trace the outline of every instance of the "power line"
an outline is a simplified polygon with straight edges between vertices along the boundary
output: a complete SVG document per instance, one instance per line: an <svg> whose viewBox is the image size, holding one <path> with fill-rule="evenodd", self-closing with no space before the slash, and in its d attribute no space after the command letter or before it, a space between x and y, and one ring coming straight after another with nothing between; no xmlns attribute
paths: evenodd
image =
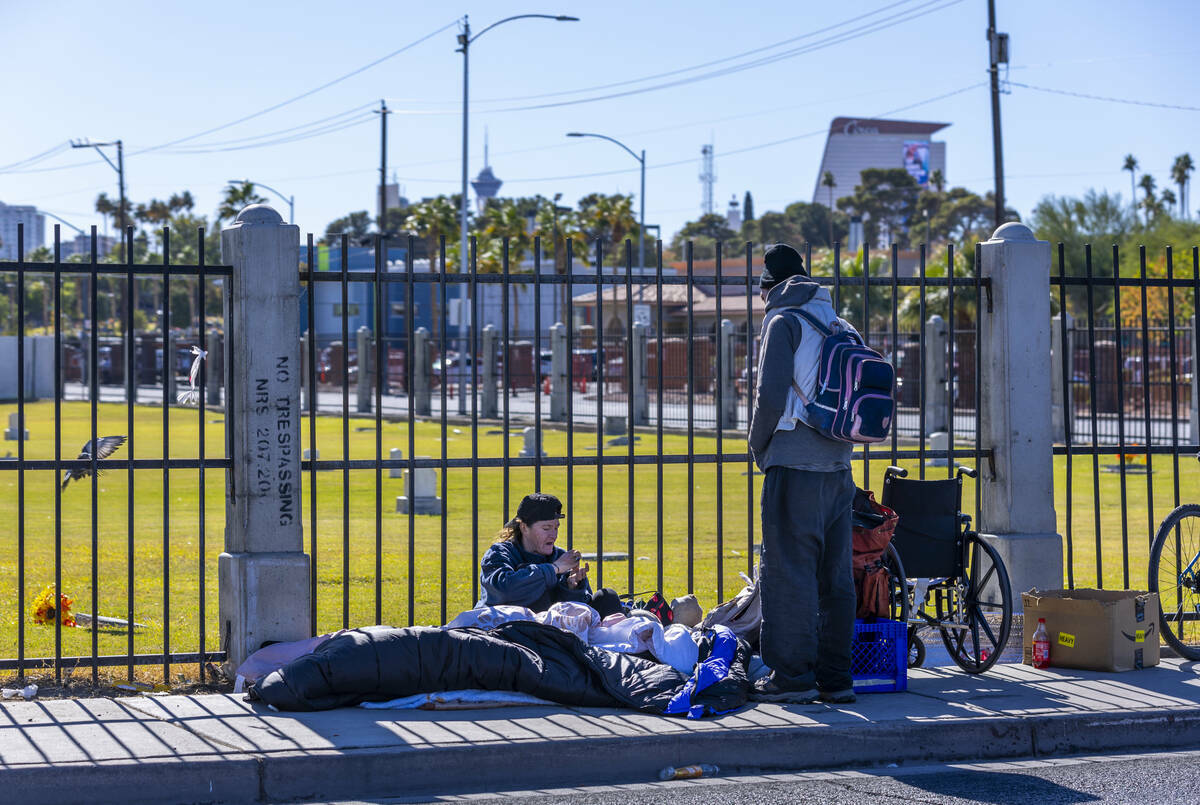
<svg viewBox="0 0 1200 805"><path fill-rule="evenodd" d="M256 140L274 137L312 127L325 122L343 118L371 107L374 103L366 103L338 113L294 126L266 133L220 141L210 141L194 144L193 148L206 148L240 144ZM165 151L169 153L180 153L174 149Z"/></svg>
<svg viewBox="0 0 1200 805"><path fill-rule="evenodd" d="M860 38L945 9L958 4L964 0L951 0L940 5L921 11L913 11L887 18L886 25L883 20L860 27L799 48L703 74L635 89L578 99L496 109L480 110L488 114L519 111L529 111L588 103L640 94L694 83L728 75L813 52ZM931 5L941 0L931 0Z"/></svg>
<svg viewBox="0 0 1200 805"><path fill-rule="evenodd" d="M1030 85L1018 82L1008 81L1009 85L1047 93L1107 102L1184 111L1200 111L1200 107L1183 105L1159 103L1097 95Z"/></svg>
<svg viewBox="0 0 1200 805"><path fill-rule="evenodd" d="M816 136L828 132L828 127L824 126L819 129L767 142L721 152L723 157L760 150ZM970 91L988 85L984 82L979 82L870 116L874 118L880 118L908 110ZM636 172L638 168L625 168L615 170L573 175L522 179L505 179L507 183L554 181L596 177ZM647 170L671 167L687 164L694 164L694 157L646 166ZM423 181L416 179L409 179L409 181Z"/></svg>
<svg viewBox="0 0 1200 805"><path fill-rule="evenodd" d="M840 28L878 14L895 7L914 2L916 0L899 0L866 13L855 16L826 27L807 32L781 41L729 56L673 70L620 81L576 89L530 95L488 99L479 99L479 103L494 103L524 101L597 91L655 80L694 71L715 65L754 55L761 57L767 51Z"/></svg>
<svg viewBox="0 0 1200 805"><path fill-rule="evenodd" d="M304 133L258 142L253 142L245 144L210 148L199 147L173 150L168 153L177 155L200 154L246 150L274 145L287 144L317 137L355 127L373 119L370 112L363 112L357 116L348 120L337 121Z"/></svg>
<svg viewBox="0 0 1200 805"><path fill-rule="evenodd" d="M191 135L137 151L130 155L134 155L165 148L195 139L233 126L276 110L321 91L361 73L426 41L436 35L458 24L457 18L451 22L392 52L350 72L303 93L235 120Z"/></svg>
<svg viewBox="0 0 1200 805"><path fill-rule="evenodd" d="M0 172L6 172L10 169L35 164L68 148L69 144L66 141L44 151L22 160L5 165L0 167Z"/></svg>

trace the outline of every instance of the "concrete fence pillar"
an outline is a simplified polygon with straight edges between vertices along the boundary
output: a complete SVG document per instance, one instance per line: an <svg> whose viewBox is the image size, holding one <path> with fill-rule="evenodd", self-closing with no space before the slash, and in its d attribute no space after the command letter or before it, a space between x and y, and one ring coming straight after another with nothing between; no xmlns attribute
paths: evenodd
<svg viewBox="0 0 1200 805"><path fill-rule="evenodd" d="M414 398L414 410L417 415L427 416L431 415L431 380L432 368L429 356L429 331L423 327L418 327L413 334L413 343L410 357L412 362L412 379L413 387L411 391Z"/></svg>
<svg viewBox="0 0 1200 805"><path fill-rule="evenodd" d="M568 370L567 337L566 326L561 322L557 322L550 327L551 353L551 392L549 421L566 421L567 395L572 392L568 387Z"/></svg>
<svg viewBox="0 0 1200 805"><path fill-rule="evenodd" d="M949 372L947 367L948 357L948 345L947 330L944 319L939 315L933 314L925 324L924 340L925 344L923 374L925 415L925 435L941 432L949 432L949 409L946 392Z"/></svg>
<svg viewBox="0 0 1200 805"><path fill-rule="evenodd" d="M497 331L494 325L489 324L482 328L480 335L481 365L479 369L479 381L482 386L482 392L480 406L480 417L495 419L498 415L498 403L496 369L496 353ZM506 362L509 356L505 356Z"/></svg>
<svg viewBox="0 0 1200 805"><path fill-rule="evenodd" d="M207 404L211 406L219 406L222 401L221 390L224 383L224 336L222 332L214 331L208 336L208 355L206 362Z"/></svg>
<svg viewBox="0 0 1200 805"><path fill-rule="evenodd" d="M371 356L372 348L372 341L370 329L364 325L359 327L356 332L357 371L356 386L356 410L360 413L368 413L372 411L372 403L371 394L375 363Z"/></svg>
<svg viewBox="0 0 1200 805"><path fill-rule="evenodd" d="M1075 342L1074 318L1069 314L1061 313L1053 317L1051 328L1051 404L1053 436L1056 443L1065 443L1071 430L1074 412L1073 397L1070 381ZM1065 317L1066 343L1064 348L1063 337L1063 325ZM1064 365L1068 374L1066 385L1063 379Z"/></svg>
<svg viewBox="0 0 1200 805"><path fill-rule="evenodd" d="M992 451L994 460L979 468L982 498L979 532L997 550L1007 567L1014 597L1014 610L1021 610L1020 593L1032 588L1057 589L1063 585L1062 539L1058 534L1054 502L1051 400L1051 347L1048 329L1038 322L1050 322L1049 285L1051 254L1048 242L1038 241L1026 225L1014 222L1003 224L982 247L982 276L991 280L991 308L980 311L982 406L980 421L982 448Z"/></svg>
<svg viewBox="0 0 1200 805"><path fill-rule="evenodd" d="M234 668L266 641L293 641L311 636L309 597L309 557L304 553L300 506L299 327L299 227L284 224L279 214L267 205L250 205L239 213L232 225L222 230L222 260L234 269L223 302L228 331L225 346L230 395L226 424L232 467L227 473L225 549L218 559L220 640Z"/></svg>
<svg viewBox="0 0 1200 805"><path fill-rule="evenodd" d="M737 404L734 383L734 371L733 348L735 328L733 323L727 319L720 321L718 350L721 358L721 370L718 380L721 398L721 406L718 412L717 428L721 430L732 430L738 427Z"/></svg>
<svg viewBox="0 0 1200 805"><path fill-rule="evenodd" d="M646 371L647 357L647 341L648 327L644 323L635 322L632 327L631 359L633 382L633 421L630 425L648 425L648 397Z"/></svg>

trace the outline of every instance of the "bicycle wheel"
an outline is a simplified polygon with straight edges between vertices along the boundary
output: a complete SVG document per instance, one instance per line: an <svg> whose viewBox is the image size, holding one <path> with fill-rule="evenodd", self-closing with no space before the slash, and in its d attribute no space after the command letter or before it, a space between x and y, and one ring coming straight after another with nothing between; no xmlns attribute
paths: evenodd
<svg viewBox="0 0 1200 805"><path fill-rule="evenodd" d="M894 546L889 543L882 557L882 561L889 574L889 618L896 621L907 624L910 613L910 596L907 579L901 560Z"/></svg>
<svg viewBox="0 0 1200 805"><path fill-rule="evenodd" d="M1187 504L1177 508L1166 517L1156 532L1150 553L1148 577L1150 590L1158 594L1160 605L1160 625L1163 637L1170 646L1183 657L1189 660L1200 660L1200 505Z"/></svg>
<svg viewBox="0 0 1200 805"><path fill-rule="evenodd" d="M943 642L955 663L965 671L974 674L984 672L998 661L1009 637L1012 613L1012 595L1007 571L997 552L975 533L967 533L964 548L966 560L962 578L954 582L948 597L955 600L949 612L939 611L940 631Z"/></svg>

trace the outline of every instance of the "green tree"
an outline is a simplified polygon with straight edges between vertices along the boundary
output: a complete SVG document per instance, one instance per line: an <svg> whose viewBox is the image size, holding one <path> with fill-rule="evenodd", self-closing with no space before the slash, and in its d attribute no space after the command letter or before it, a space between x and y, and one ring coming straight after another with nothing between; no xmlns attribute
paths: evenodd
<svg viewBox="0 0 1200 805"><path fill-rule="evenodd" d="M266 198L257 193L253 182L244 181L239 183L231 183L225 186L221 202L217 210L215 224L218 229L225 220L233 220L242 209L253 204L266 203Z"/></svg>
<svg viewBox="0 0 1200 805"><path fill-rule="evenodd" d="M675 235L670 248L681 258L685 256L684 243L692 241L692 254L694 259L706 260L715 258L716 243L731 244L738 238L738 233L729 228L727 220L724 216L717 214L705 214L695 221L686 223ZM723 246L725 253L729 253L729 246Z"/></svg>
<svg viewBox="0 0 1200 805"><path fill-rule="evenodd" d="M579 200L578 207L578 222L581 232L587 239L582 250L576 250L577 255L586 256L591 243L599 239L608 263L614 266L623 266L625 261L624 242L626 238L637 238L637 224L633 211L632 196L619 194L609 195L592 193Z"/></svg>
<svg viewBox="0 0 1200 805"><path fill-rule="evenodd" d="M835 177L831 171L825 171L822 177L821 185L828 188L829 196L829 203L828 205L830 210L834 210L834 198L833 194L836 183ZM831 215L829 223L830 225L828 243L831 246L834 241L834 237L832 229L833 222Z"/></svg>
<svg viewBox="0 0 1200 805"><path fill-rule="evenodd" d="M753 199L750 191L746 191L743 202L743 222L753 221L755 217Z"/></svg>
<svg viewBox="0 0 1200 805"><path fill-rule="evenodd" d="M441 195L425 199L409 208L404 228L416 234L423 242L430 264L430 272L440 271L442 267L441 258L441 242L444 237L448 243L455 241L459 231L459 208L455 198ZM435 337L440 338L440 287L430 282L429 287L431 323ZM458 264L448 260L445 267L447 272L458 271Z"/></svg>
<svg viewBox="0 0 1200 805"><path fill-rule="evenodd" d="M1189 153L1185 153L1176 157L1172 169L1172 179L1179 189L1180 218L1190 218L1188 211L1188 193L1190 182L1190 174L1194 169L1194 163Z"/></svg>
<svg viewBox="0 0 1200 805"><path fill-rule="evenodd" d="M348 234L351 245L357 245L368 239L372 229L373 219L369 212L362 210L334 220L327 225L322 241L325 245L332 246L339 244L343 233Z"/></svg>
<svg viewBox="0 0 1200 805"><path fill-rule="evenodd" d="M1111 246L1120 242L1134 231L1138 223L1132 212L1125 207L1119 194L1111 194L1090 189L1081 198L1046 196L1037 204L1030 219L1030 225L1038 238L1049 241L1052 249L1052 276L1060 272L1057 247L1061 242L1065 264L1060 268L1068 276L1080 277L1086 275L1086 247L1090 244L1093 248L1092 273L1094 277L1109 278L1114 274L1110 254ZM1087 290L1084 286L1068 286L1069 310L1086 310ZM1111 291L1099 288L1092 292L1101 305L1111 306Z"/></svg>
<svg viewBox="0 0 1200 805"><path fill-rule="evenodd" d="M868 243L879 243L885 231L890 241L906 248L910 242L908 227L916 208L916 201L920 193L920 187L912 176L902 168L885 169L881 168L869 168L861 172L862 183L856 186L853 195L839 199L838 208L863 217L864 234Z"/></svg>
<svg viewBox="0 0 1200 805"><path fill-rule="evenodd" d="M1131 203L1134 215L1136 219L1137 198L1136 197L1136 174L1138 167L1138 160L1131 154L1127 154L1124 159L1122 170L1129 171L1131 178Z"/></svg>

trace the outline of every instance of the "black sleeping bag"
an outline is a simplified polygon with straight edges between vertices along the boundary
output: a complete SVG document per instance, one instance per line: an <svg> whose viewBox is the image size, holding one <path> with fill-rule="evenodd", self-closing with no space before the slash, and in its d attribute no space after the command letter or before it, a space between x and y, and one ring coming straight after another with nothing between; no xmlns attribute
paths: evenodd
<svg viewBox="0 0 1200 805"><path fill-rule="evenodd" d="M441 629L432 627L397 628L378 626L349 631L331 638L310 654L299 658L253 683L247 695L282 710L312 711L426 693L470 689L517 691L566 705L598 707L627 707L645 712L664 713L671 700L685 690L689 678L666 664L588 646L569 631L531 621L510 622L488 631L476 628ZM692 704L708 706L710 712L721 712L741 706L746 700L748 648L741 641L725 678L688 697ZM700 640L701 661L713 650L711 638Z"/></svg>

